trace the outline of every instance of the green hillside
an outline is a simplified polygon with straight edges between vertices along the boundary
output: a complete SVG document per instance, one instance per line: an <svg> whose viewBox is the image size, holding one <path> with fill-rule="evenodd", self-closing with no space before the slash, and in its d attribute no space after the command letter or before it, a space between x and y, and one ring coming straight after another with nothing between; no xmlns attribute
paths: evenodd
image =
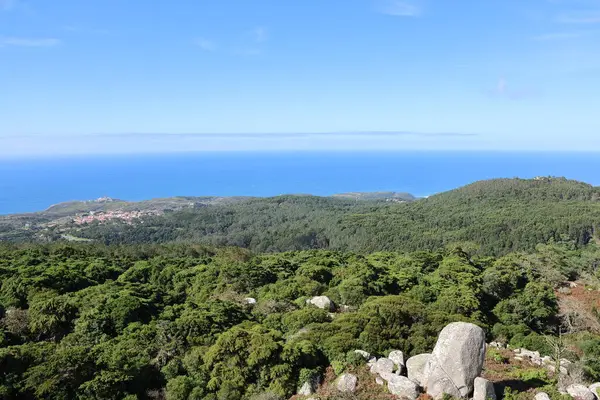
<svg viewBox="0 0 600 400"><path fill-rule="evenodd" d="M262 252L298 250L318 248L362 252L385 250L401 251L430 250L458 243L464 247L483 254L502 254L512 251L533 249L536 244L554 241L572 240L581 245L588 243L596 236L600 222L600 190L584 183L558 178L539 178L530 180L514 179L500 179L478 182L458 189L408 203L373 201L358 202L354 200L308 196L285 196L265 198L169 213L161 216L145 218L142 223L130 225L117 223L92 225L73 229L70 234L107 243L137 243L183 241L194 241L214 245L229 245L243 247Z"/></svg>
<svg viewBox="0 0 600 400"><path fill-rule="evenodd" d="M359 251L435 249L453 243L461 243L485 253L503 254L510 251L532 249L536 244L550 241L573 240L580 245L590 242L600 226L600 189L584 183L558 178L539 178L533 180L511 179L499 179L479 182L409 204L382 209L370 213L346 217L344 221L346 232L360 239L352 248Z"/></svg>

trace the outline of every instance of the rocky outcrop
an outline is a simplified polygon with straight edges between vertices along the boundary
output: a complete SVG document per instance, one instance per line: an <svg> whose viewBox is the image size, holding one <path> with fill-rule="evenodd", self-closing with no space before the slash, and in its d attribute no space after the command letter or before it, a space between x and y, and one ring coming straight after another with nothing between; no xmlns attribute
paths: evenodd
<svg viewBox="0 0 600 400"><path fill-rule="evenodd" d="M337 389L342 392L355 393L358 380L357 376L349 373L344 373L338 378L337 383Z"/></svg>
<svg viewBox="0 0 600 400"><path fill-rule="evenodd" d="M427 383L427 366L432 354L426 353L424 354L420 354L409 358L406 362L406 366L408 378L412 380L421 386L425 387Z"/></svg>
<svg viewBox="0 0 600 400"><path fill-rule="evenodd" d="M496 400L496 395L493 383L481 377L476 377L474 383L473 400Z"/></svg>
<svg viewBox="0 0 600 400"><path fill-rule="evenodd" d="M459 398L467 398L473 391L474 381L480 374L484 365L486 344L484 331L480 327L469 323L458 322L447 325L442 331L439 336L428 365L429 371L427 379L427 393L435 399L440 399L446 394Z"/></svg>
<svg viewBox="0 0 600 400"><path fill-rule="evenodd" d="M394 371L395 364L394 363L391 359L387 358L380 358L371 366L370 371L372 373L382 375L382 374L391 373Z"/></svg>
<svg viewBox="0 0 600 400"><path fill-rule="evenodd" d="M335 306L333 302L326 296L316 296L312 298L307 300L307 304L311 304L319 308L330 311L334 311L335 310Z"/></svg>
<svg viewBox="0 0 600 400"><path fill-rule="evenodd" d="M591 392L589 388L584 385L579 384L575 384L567 387L567 393L575 399L580 400L596 400L596 396Z"/></svg>
<svg viewBox="0 0 600 400"><path fill-rule="evenodd" d="M390 392L391 393L402 398L413 400L417 399L420 393L419 386L413 381L404 376L398 375L390 372L379 375L387 382L387 387Z"/></svg>
<svg viewBox="0 0 600 400"><path fill-rule="evenodd" d="M526 361L530 362L535 365L542 366L551 372L555 373L555 361L549 356L541 356L538 351L532 351L522 348L518 348L513 350L514 354L514 359L520 361ZM560 375L569 375L569 366L573 363L566 359L560 359Z"/></svg>
<svg viewBox="0 0 600 400"><path fill-rule="evenodd" d="M401 374L405 367L404 356L403 352L398 350L394 350L389 353L388 358L393 361L397 374Z"/></svg>
<svg viewBox="0 0 600 400"><path fill-rule="evenodd" d="M243 299L244 303L249 305L253 305L257 303L257 300L254 298L248 297Z"/></svg>

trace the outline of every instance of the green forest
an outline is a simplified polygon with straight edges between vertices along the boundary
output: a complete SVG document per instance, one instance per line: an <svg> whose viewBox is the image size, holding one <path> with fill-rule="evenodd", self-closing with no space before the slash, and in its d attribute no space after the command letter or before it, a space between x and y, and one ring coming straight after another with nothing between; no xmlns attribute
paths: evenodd
<svg viewBox="0 0 600 400"><path fill-rule="evenodd" d="M376 355L398 348L409 355L430 351L441 328L450 321L469 321L484 327L490 339L501 338L516 346L550 352L544 335L555 335L567 315L559 308L555 290L568 280L583 279L598 284L597 275L600 262L600 249L595 244L576 246L574 242L539 245L532 253L513 253L500 257L475 257L458 248L447 248L432 252L377 252L366 255L320 250L257 255L241 248L217 248L184 244L111 246L84 244L6 245L0 248L0 397L8 399L288 399L306 379L324 373L328 366L338 373L366 362L353 351L360 348ZM600 336L584 324L575 324L568 336L583 371L590 380L600 380ZM328 295L336 305L330 312L307 304L306 300L317 295ZM248 298L258 300L249 305Z"/></svg>
<svg viewBox="0 0 600 400"><path fill-rule="evenodd" d="M55 226L22 230L10 240L0 241L0 399L63 399L274 400L291 398L305 381L360 370L366 361L354 351L363 350L378 357L399 349L409 356L431 351L442 328L452 321L472 322L484 328L488 338L551 356L558 340L582 381L600 381L600 242L597 234L600 223L600 189L558 177L531 180L505 179L481 182L414 202L363 201L309 196L287 196L239 201L165 213L131 223L115 222L65 226L66 232L84 242L68 242ZM522 400L514 382L545 388L553 400L564 400L556 390L556 377L536 370L521 370L505 382L504 400ZM309 302L315 296L326 296L334 302L330 309L318 308ZM368 393L350 397L325 397L342 400L390 399ZM490 355L499 364L506 363L502 353Z"/></svg>
<svg viewBox="0 0 600 400"><path fill-rule="evenodd" d="M182 242L201 243L213 246L234 246L246 248L256 252L278 252L315 249L350 251L364 254L379 251L402 251L435 250L445 246L458 245L482 255L502 255L517 251L533 251L537 244L569 239L579 245L585 245L591 241L600 227L600 189L584 183L558 178L529 179L498 179L478 182L458 189L412 202L359 201L311 196L283 196L251 200L166 213L160 216L146 218L140 223L131 224L115 222L107 224L95 223L82 227L72 227L68 234L106 244L128 244Z"/></svg>

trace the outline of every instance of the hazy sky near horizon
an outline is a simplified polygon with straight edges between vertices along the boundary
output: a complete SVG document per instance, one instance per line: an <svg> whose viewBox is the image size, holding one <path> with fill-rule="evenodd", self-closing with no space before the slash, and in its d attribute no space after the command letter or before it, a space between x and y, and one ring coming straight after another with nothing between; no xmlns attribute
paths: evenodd
<svg viewBox="0 0 600 400"><path fill-rule="evenodd" d="M600 150L600 0L152 0L0 0L0 156L207 150L332 149L407 149Z"/></svg>

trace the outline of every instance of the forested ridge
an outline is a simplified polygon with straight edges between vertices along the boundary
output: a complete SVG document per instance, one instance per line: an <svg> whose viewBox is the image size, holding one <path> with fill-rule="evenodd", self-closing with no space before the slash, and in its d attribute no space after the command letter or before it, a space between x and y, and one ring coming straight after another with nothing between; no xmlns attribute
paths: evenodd
<svg viewBox="0 0 600 400"><path fill-rule="evenodd" d="M109 244L146 243L181 241L201 242L210 245L243 247L259 252L274 252L313 249L347 250L356 252L433 250L441 247L457 244L481 254L501 255L513 251L532 251L537 244L568 239L581 246L593 240L600 224L600 190L590 185L561 178L539 178L535 179L499 179L478 182L455 190L408 203L394 203L379 201L365 201L361 202L311 196L283 196L175 212L156 217L150 217L134 225L121 223L97 224L74 228L71 234Z"/></svg>

